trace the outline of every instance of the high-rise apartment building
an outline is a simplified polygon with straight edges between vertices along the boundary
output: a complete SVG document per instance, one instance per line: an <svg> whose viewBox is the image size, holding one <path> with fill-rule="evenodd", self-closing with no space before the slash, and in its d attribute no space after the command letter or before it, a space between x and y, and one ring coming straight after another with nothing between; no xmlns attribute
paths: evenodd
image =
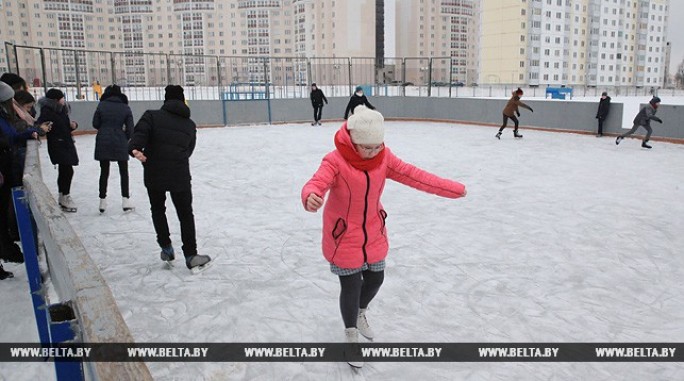
<svg viewBox="0 0 684 381"><path fill-rule="evenodd" d="M432 76L431 81L452 81L473 82L476 77L477 57L477 24L474 16L477 0L396 0L396 54L400 57L433 57ZM422 84L428 82L427 73L429 69L427 59L419 60L406 59L406 80L418 84ZM451 58L446 60L442 58Z"/></svg>
<svg viewBox="0 0 684 381"><path fill-rule="evenodd" d="M593 86L662 86L664 77L669 0L482 0L481 25L481 50L480 83L505 83L537 85L567 85L579 84Z"/></svg>
<svg viewBox="0 0 684 381"><path fill-rule="evenodd" d="M162 84L170 79L188 84L215 84L219 75L225 82L264 81L264 61L260 57L344 57L374 57L376 52L376 0L52 0L2 0L0 4L0 23L8 27L0 29L0 40L36 47L95 50L103 53L75 54L68 52L50 54L46 59L48 78L74 84L76 77L74 61L78 61L80 70L79 77L82 82L116 77L118 82L129 85ZM288 58L288 66L271 64L269 79L303 83L308 81L307 68ZM39 52L19 49L21 64L26 78L41 78ZM13 52L6 52L2 46L0 63L5 67L8 55L13 62ZM109 52L124 52L114 56ZM216 56L235 56L220 59Z"/></svg>

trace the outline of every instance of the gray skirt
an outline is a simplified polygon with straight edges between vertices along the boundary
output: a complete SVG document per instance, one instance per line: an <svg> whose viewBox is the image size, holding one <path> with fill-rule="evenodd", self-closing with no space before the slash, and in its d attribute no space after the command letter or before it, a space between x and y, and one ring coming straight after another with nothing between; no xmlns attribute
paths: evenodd
<svg viewBox="0 0 684 381"><path fill-rule="evenodd" d="M355 274L364 271L369 270L373 272L377 272L384 271L385 267L385 259L372 264L364 263L362 267L350 269L348 268L343 268L339 267L332 263L330 263L330 269L333 274L340 276L346 276Z"/></svg>

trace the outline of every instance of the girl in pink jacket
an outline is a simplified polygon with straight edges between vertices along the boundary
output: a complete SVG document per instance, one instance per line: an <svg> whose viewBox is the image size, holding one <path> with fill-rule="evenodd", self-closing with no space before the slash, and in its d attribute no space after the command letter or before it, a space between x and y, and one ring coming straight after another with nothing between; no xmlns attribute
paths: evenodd
<svg viewBox="0 0 684 381"><path fill-rule="evenodd" d="M318 170L302 189L301 196L305 210L315 213L323 204L326 192L330 192L323 214L323 232L322 247L324 256L330 263L331 271L339 277L341 285L340 306L348 342L358 342L358 333L372 340L373 336L365 315L368 304L378 292L384 278L385 258L388 252L388 241L385 223L387 214L379 200L387 178L426 192L449 198L458 198L466 195L465 185L438 177L400 160L384 144L384 118L380 113L358 105L354 112L334 136L336 149L325 156Z"/></svg>

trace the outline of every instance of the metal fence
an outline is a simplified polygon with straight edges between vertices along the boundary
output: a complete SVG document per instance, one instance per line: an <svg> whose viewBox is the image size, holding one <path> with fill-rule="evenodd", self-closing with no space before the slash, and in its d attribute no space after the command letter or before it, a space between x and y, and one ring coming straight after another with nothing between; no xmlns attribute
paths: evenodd
<svg viewBox="0 0 684 381"><path fill-rule="evenodd" d="M35 95L40 97L49 87L61 88L70 100L97 100L94 83L99 83L102 88L110 84L119 84L131 100L148 100L163 99L166 84L179 84L185 87L187 99L218 99L229 100L252 99L305 98L310 95L310 83L315 83L329 96L350 96L358 84L370 90L372 96L490 97L508 97L518 86L528 89L525 96L544 97L544 87L527 87L523 84L480 85L466 82L466 69L456 57L392 57L379 60L372 57L341 58L337 57L260 57L193 55L165 53L147 53L139 51L117 52L34 47L5 42L7 70L19 74L29 82ZM684 92L679 90L626 86L598 87L581 84L566 84L573 88L575 97L599 96L604 91L620 96L646 96L655 94L683 96Z"/></svg>

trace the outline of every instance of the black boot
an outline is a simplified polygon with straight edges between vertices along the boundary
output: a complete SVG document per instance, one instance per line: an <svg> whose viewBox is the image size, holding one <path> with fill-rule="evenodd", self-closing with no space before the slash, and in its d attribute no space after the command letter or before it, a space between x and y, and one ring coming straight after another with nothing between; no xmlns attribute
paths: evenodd
<svg viewBox="0 0 684 381"><path fill-rule="evenodd" d="M621 144L620 143L624 138L622 136L618 136L616 139L615 144L617 145Z"/></svg>
<svg viewBox="0 0 684 381"><path fill-rule="evenodd" d="M516 130L514 130L514 137L517 138L523 138L523 135L518 133L518 131Z"/></svg>
<svg viewBox="0 0 684 381"><path fill-rule="evenodd" d="M649 141L643 141L641 146L644 148L650 149L653 147L649 145L646 143Z"/></svg>
<svg viewBox="0 0 684 381"><path fill-rule="evenodd" d="M3 280L9 278L13 278L14 276L15 275L11 272L5 271L1 263L0 266L0 280Z"/></svg>
<svg viewBox="0 0 684 381"><path fill-rule="evenodd" d="M500 138L502 133L500 130L496 135L495 137L500 140Z"/></svg>

